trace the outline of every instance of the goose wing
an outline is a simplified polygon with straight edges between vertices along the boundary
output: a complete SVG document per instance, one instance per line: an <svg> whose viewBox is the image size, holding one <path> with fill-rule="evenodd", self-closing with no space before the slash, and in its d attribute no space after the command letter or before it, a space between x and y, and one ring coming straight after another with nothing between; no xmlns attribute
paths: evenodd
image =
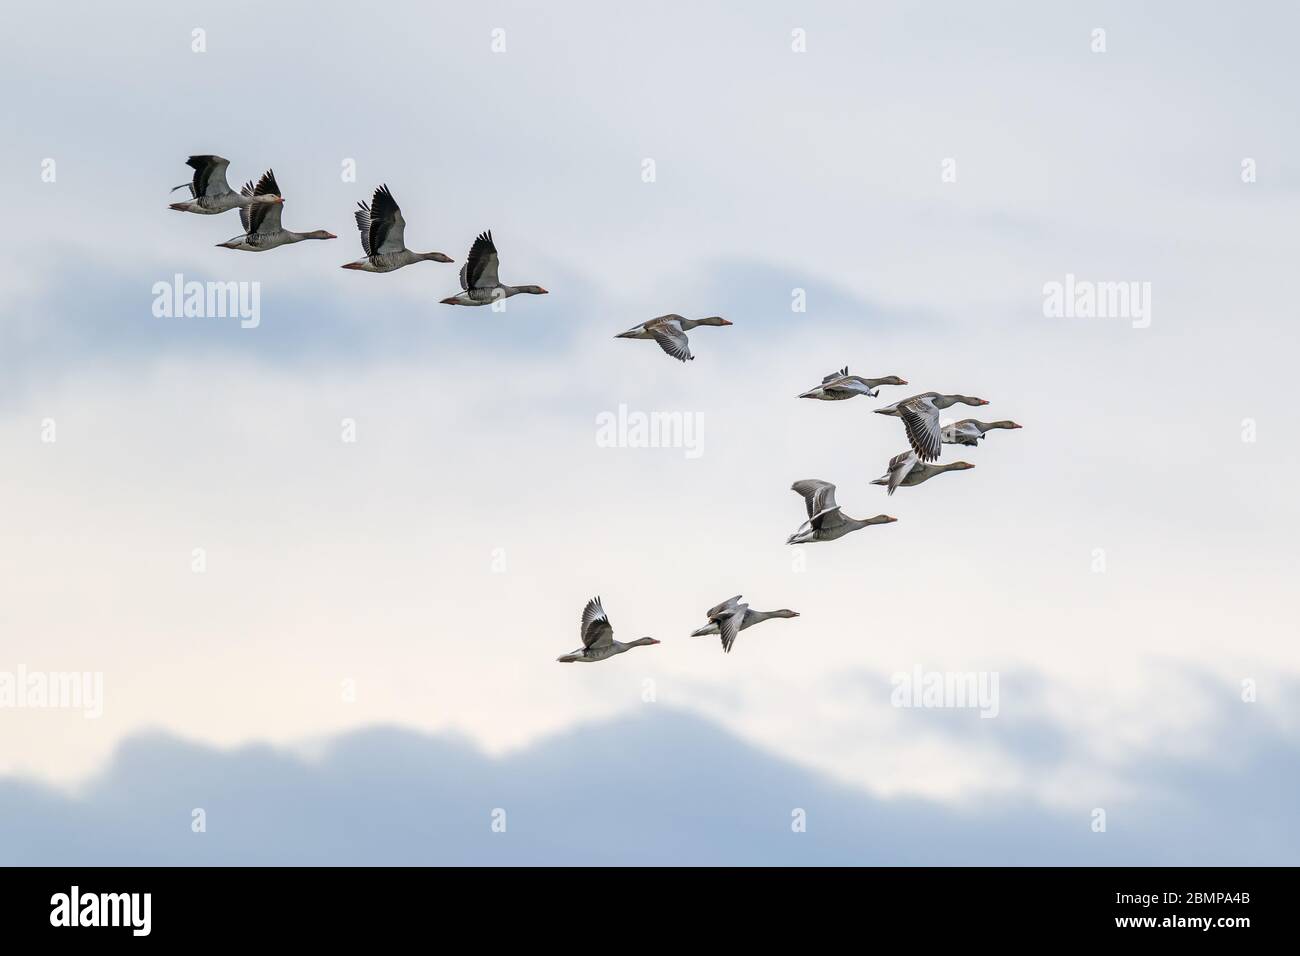
<svg viewBox="0 0 1300 956"><path fill-rule="evenodd" d="M193 198L222 196L232 193L226 177L229 160L215 155L195 155L188 158L187 163L195 172L190 187Z"/></svg>
<svg viewBox="0 0 1300 956"><path fill-rule="evenodd" d="M892 495L897 488L917 464L918 460L916 453L912 451L905 451L893 457L890 461L887 468L888 490L888 495Z"/></svg>
<svg viewBox="0 0 1300 956"><path fill-rule="evenodd" d="M903 422L910 445L922 461L933 461L938 459L941 451L941 430L939 424L939 412L930 398L915 398L902 403L897 411Z"/></svg>
<svg viewBox="0 0 1300 956"><path fill-rule="evenodd" d="M599 597L594 597L586 605L582 615L581 632L584 648L588 649L608 647L613 643L613 633L612 626L603 608Z"/></svg>
<svg viewBox="0 0 1300 956"><path fill-rule="evenodd" d="M748 609L748 604L738 604L731 612L719 620L719 629L721 641L724 652L729 653L740 630Z"/></svg>
<svg viewBox="0 0 1300 956"><path fill-rule="evenodd" d="M372 222L370 205L364 202L358 202L358 209L354 214L364 254L368 257L374 255L371 241L371 228Z"/></svg>
<svg viewBox="0 0 1300 956"><path fill-rule="evenodd" d="M665 321L660 323L648 326L648 330L665 353L674 358L684 362L694 358L690 351L688 337L676 321Z"/></svg>
<svg viewBox="0 0 1300 956"><path fill-rule="evenodd" d="M460 270L460 281L462 289L467 292L478 289L493 289L499 285L498 271L499 263L498 254L490 230L479 235L472 245L465 263Z"/></svg>
<svg viewBox="0 0 1300 956"><path fill-rule="evenodd" d="M822 384L826 385L834 381L842 378L848 376L848 367L846 366L838 372L831 373L823 377Z"/></svg>
<svg viewBox="0 0 1300 956"><path fill-rule="evenodd" d="M405 222L399 207L392 196L386 185L381 185L374 193L370 209L369 247L374 250L373 255L387 255L404 250L404 230Z"/></svg>
<svg viewBox="0 0 1300 956"><path fill-rule="evenodd" d="M241 218L249 235L262 235L281 231L281 203L256 203L246 208L241 208ZM254 188L250 182L240 191L244 196L282 195L272 170L266 170Z"/></svg>
<svg viewBox="0 0 1300 956"><path fill-rule="evenodd" d="M710 609L706 614L707 619L713 620L722 615L727 613L738 605L741 595L737 595L717 605Z"/></svg>
<svg viewBox="0 0 1300 956"><path fill-rule="evenodd" d="M823 388L828 391L846 392L871 396L874 392L862 377L847 374L847 368L843 374L829 377L823 381Z"/></svg>
<svg viewBox="0 0 1300 956"><path fill-rule="evenodd" d="M810 521L827 511L839 509L835 499L836 485L817 479L806 479L795 482L792 486L792 490L804 497L807 511Z"/></svg>

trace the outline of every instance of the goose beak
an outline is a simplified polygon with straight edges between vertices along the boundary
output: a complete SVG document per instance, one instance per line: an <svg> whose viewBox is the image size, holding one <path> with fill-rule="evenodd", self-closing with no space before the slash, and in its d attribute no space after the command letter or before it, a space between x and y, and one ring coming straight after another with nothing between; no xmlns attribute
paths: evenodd
<svg viewBox="0 0 1300 956"><path fill-rule="evenodd" d="M1012 426L1013 429L1019 429L1023 428L1023 426L1017 423L1013 423Z"/></svg>
<svg viewBox="0 0 1300 956"><path fill-rule="evenodd" d="M335 239L339 238L335 234L327 232L326 234L326 238L329 239Z"/></svg>
<svg viewBox="0 0 1300 956"><path fill-rule="evenodd" d="M990 404L990 402L986 400L978 400L978 405L982 406Z"/></svg>
<svg viewBox="0 0 1300 956"><path fill-rule="evenodd" d="M902 385L906 385L911 384L906 380L901 380L900 378L900 384Z"/></svg>
<svg viewBox="0 0 1300 956"><path fill-rule="evenodd" d="M722 319L720 323L724 326L730 326L734 324L731 320Z"/></svg>
<svg viewBox="0 0 1300 956"><path fill-rule="evenodd" d="M899 520L895 517L891 516L886 516L887 519L887 523L897 522Z"/></svg>
<svg viewBox="0 0 1300 956"><path fill-rule="evenodd" d="M440 300L440 304L446 304L453 305L457 304L455 297L448 297Z"/></svg>

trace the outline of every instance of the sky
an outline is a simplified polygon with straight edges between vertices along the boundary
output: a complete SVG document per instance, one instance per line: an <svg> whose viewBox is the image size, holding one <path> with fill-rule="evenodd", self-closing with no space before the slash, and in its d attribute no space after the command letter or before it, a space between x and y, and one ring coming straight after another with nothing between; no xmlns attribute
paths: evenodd
<svg viewBox="0 0 1300 956"><path fill-rule="evenodd" d="M8 862L409 862L395 814L404 799L442 814L439 832L413 825L420 862L1300 862L1295 833L1300 661L1291 611L1298 513L1286 413L1298 340L1291 274L1300 188L1293 35L1300 14L1284 3L1089 4L660 4L614 11L596 3L441 5L395 2L365 13L334 4L144 4L129 21L90 3L13 10L0 67L10 89L0 170L12 227L0 236L0 803L33 825ZM889 496L869 483L907 443L900 424L870 409L931 388L988 399L972 416L1023 425L943 456L977 466ZM228 156L232 186L275 168L288 227L338 235L253 255L214 247L241 232L235 213L203 218L166 209L193 153ZM373 276L337 268L362 255L351 211L383 182L402 205L408 246L456 258ZM492 229L506 282L551 290L510 299L504 312L443 306L474 235ZM153 287L180 274L188 281L257 283L260 318L155 316ZM900 519L827 544L783 545L805 516L792 481L832 480L847 514ZM102 712L4 704L4 678L21 672L99 674ZM1049 315L1044 288L1068 280L1135 283L1149 295L1145 315ZM997 675L997 708L896 707L897 676ZM621 640L650 634L663 641L591 667L555 664L579 644L579 612L599 593ZM688 415L693 447L607 447L597 422L620 411ZM756 608L800 612L744 632L730 655L693 631L711 606L738 592ZM614 334L668 311L735 323L691 332L692 363ZM795 398L842 366L911 385L836 404ZM585 790L644 810L609 814L604 844L559 821ZM302 804L264 796L270 779L286 794L331 781L317 820L278 826ZM207 807L214 827L195 834L191 811ZM489 830L496 807L522 823Z"/></svg>

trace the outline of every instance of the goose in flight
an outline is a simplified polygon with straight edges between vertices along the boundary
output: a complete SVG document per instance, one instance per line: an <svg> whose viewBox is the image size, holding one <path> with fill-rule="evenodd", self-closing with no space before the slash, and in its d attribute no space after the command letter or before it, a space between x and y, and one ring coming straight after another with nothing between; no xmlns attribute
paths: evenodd
<svg viewBox="0 0 1300 956"><path fill-rule="evenodd" d="M595 597L588 602L583 611L581 625L582 648L557 658L557 662L597 662L625 652L633 647L660 644L658 640L651 637L643 637L631 642L624 643L614 639L612 626L603 608L599 597Z"/></svg>
<svg viewBox="0 0 1300 956"><path fill-rule="evenodd" d="M644 322L614 337L633 339L654 339L666 354L683 362L694 359L689 348L689 342L686 332L701 326L729 326L734 323L719 316L712 316L701 319L688 319L676 314L667 314Z"/></svg>
<svg viewBox="0 0 1300 956"><path fill-rule="evenodd" d="M431 261L450 264L454 260L440 252L416 253L406 248L404 242L405 221L398 205L385 183L375 190L370 205L360 201L355 216L365 257L341 268L376 273L391 272L416 262Z"/></svg>
<svg viewBox="0 0 1300 956"><path fill-rule="evenodd" d="M466 261L459 274L462 291L458 294L441 300L441 304L472 306L481 306L518 294L548 294L546 289L536 285L510 286L501 284L498 277L499 258L490 230L479 235L472 245Z"/></svg>
<svg viewBox="0 0 1300 956"><path fill-rule="evenodd" d="M246 208L255 203L275 203L281 201L277 195L248 196L231 190L226 177L229 160L215 155L195 155L189 157L186 162L195 171L191 182L174 187L172 192L188 187L191 194L191 201L170 204L169 208L173 210L208 215L218 214L236 208Z"/></svg>
<svg viewBox="0 0 1300 956"><path fill-rule="evenodd" d="M273 196L276 200L272 203L261 202L240 208L240 218L245 230L245 234L216 245L226 248L244 251L260 252L308 239L336 239L336 235L324 230L301 233L284 229L281 223L283 199L272 170L267 170L255 186L250 182L242 188L241 195L251 198L262 196Z"/></svg>
<svg viewBox="0 0 1300 956"><path fill-rule="evenodd" d="M939 474L949 471L965 470L975 467L972 463L960 461L938 465L933 465L922 462L914 451L905 451L893 457L888 464L886 475L874 480L870 484L886 486L890 496L899 486L911 486L918 485Z"/></svg>
<svg viewBox="0 0 1300 956"><path fill-rule="evenodd" d="M982 422L974 419L966 419L943 426L941 433L942 444L954 444L976 446L988 431L996 429L1019 429L1024 427L1012 421L1000 421L989 423Z"/></svg>
<svg viewBox="0 0 1300 956"><path fill-rule="evenodd" d="M907 381L895 376L871 379L849 374L847 366L824 377L820 385L799 395L798 397L828 401L844 400L860 395L875 398L878 394L878 387L884 385L907 385Z"/></svg>
<svg viewBox="0 0 1300 956"><path fill-rule="evenodd" d="M809 519L787 540L787 544L801 544L810 542L835 540L853 531L872 525L896 522L896 518L883 514L867 519L854 519L843 514L835 500L835 485L818 479L807 479L794 482L791 489L804 498Z"/></svg>
<svg viewBox="0 0 1300 956"><path fill-rule="evenodd" d="M775 618L793 618L799 616L798 612L787 609L768 611L755 611L746 604L740 602L741 595L737 595L707 611L708 624L692 632L691 636L702 636L719 634L724 652L729 653L739 632L763 621Z"/></svg>
<svg viewBox="0 0 1300 956"><path fill-rule="evenodd" d="M989 404L986 400L958 395L943 395L933 392L927 392L875 410L876 413L900 417L903 422L909 443L922 461L934 461L939 457L941 448L941 429L939 421L939 411L959 402L968 405L977 406Z"/></svg>

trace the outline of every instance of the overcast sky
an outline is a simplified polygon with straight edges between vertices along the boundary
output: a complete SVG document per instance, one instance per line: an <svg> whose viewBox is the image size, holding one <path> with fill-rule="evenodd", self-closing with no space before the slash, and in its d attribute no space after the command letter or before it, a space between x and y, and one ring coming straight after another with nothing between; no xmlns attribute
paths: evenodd
<svg viewBox="0 0 1300 956"><path fill-rule="evenodd" d="M129 18L95 3L11 10L0 65L9 97L0 163L10 228L0 232L0 670L102 672L104 713L0 707L0 778L82 794L127 737L158 731L198 748L272 744L311 759L332 736L381 724L462 738L468 747L541 773L602 774L601 757L537 768L576 727L623 726L651 706L712 726L761 755L867 800L997 814L1032 806L1047 827L1088 827L1095 808L1124 807L1151 820L1173 784L1149 770L1174 760L1191 818L1224 819L1230 786L1266 787L1269 767L1296 778L1295 465L1291 423L1300 157L1291 5L1191 3L791 4L386 4L372 10L318 3L189 5L147 2ZM890 496L869 483L906 444L901 425L870 408L929 388L989 399L974 416L1024 425L943 456L978 466ZM192 152L228 156L232 186L275 168L287 227L339 235L254 256L213 247L241 232L235 213L203 218L167 210ZM402 205L408 246L456 258L377 276L338 269L362 254L350 211L383 181ZM998 716L891 707L891 675L915 670L999 674ZM188 280L258 282L261 320L154 317L152 287L180 273ZM475 234L491 228L506 283L545 285L550 295L511 298L505 313L442 306ZM792 480L835 481L846 513L900 520L800 550L782 544L804 517ZM1043 287L1067 277L1150 289L1145 319L1045 316ZM686 412L699 427L699 449L599 447L596 420L619 410ZM598 593L622 640L651 634L664 642L588 668L554 663L579 644L579 612ZM614 334L664 312L727 316L735 325L691 332L691 364ZM740 592L757 608L801 612L743 633L732 654L690 634L710 606ZM856 374L905 377L911 386L836 404L794 398L846 363ZM700 767L664 763L684 802ZM1295 802L1250 811L1288 828ZM1000 840L1055 845L1009 826ZM1159 857L1154 833L1127 861ZM657 739L640 721L629 746Z"/></svg>

